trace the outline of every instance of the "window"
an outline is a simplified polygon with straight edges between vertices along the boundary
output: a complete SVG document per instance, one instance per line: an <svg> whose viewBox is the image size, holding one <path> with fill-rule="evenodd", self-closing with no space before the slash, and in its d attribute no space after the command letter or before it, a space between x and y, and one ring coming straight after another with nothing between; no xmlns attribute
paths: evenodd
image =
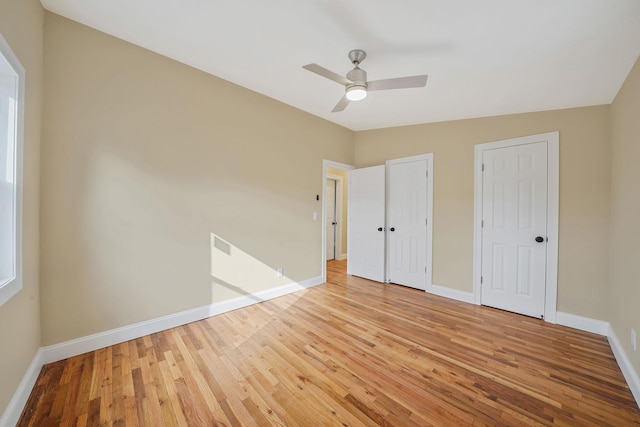
<svg viewBox="0 0 640 427"><path fill-rule="evenodd" d="M24 90L24 70L2 36L0 34L0 306L6 302L22 288L21 261L21 247L22 211L21 207L22 195L22 105Z"/></svg>

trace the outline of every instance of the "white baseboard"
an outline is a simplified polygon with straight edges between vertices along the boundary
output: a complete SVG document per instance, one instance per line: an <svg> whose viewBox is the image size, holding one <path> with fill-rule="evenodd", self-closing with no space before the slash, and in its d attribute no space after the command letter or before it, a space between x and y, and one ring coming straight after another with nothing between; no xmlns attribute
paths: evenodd
<svg viewBox="0 0 640 427"><path fill-rule="evenodd" d="M622 345L612 327L608 326L608 339L613 353L626 381L639 407L640 407L640 378L626 354Z"/></svg>
<svg viewBox="0 0 640 427"><path fill-rule="evenodd" d="M474 296L472 292L468 292L462 291L455 289L437 285L433 284L426 287L426 292L436 295L464 302L474 304Z"/></svg>
<svg viewBox="0 0 640 427"><path fill-rule="evenodd" d="M16 391L0 419L0 427L14 426L18 421L43 365L105 347L203 319L322 284L322 276L311 279L220 302L158 318L49 346L40 348L34 357ZM557 324L601 335L607 336L617 362L637 403L640 407L640 378L628 358L619 340L608 322L593 319L562 312L557 312ZM466 292L437 285L427 286L427 292L455 300L474 304L473 293Z"/></svg>
<svg viewBox="0 0 640 427"><path fill-rule="evenodd" d="M640 407L640 378L627 356L619 340L609 322L602 321L571 314L562 312L557 312L557 324L593 333L607 337L612 351L615 357L617 363L638 406Z"/></svg>
<svg viewBox="0 0 640 427"><path fill-rule="evenodd" d="M347 254L345 253L341 254L337 257L337 260L343 260L347 259Z"/></svg>
<svg viewBox="0 0 640 427"><path fill-rule="evenodd" d="M562 312L556 312L556 322L557 324L588 332L597 334L603 336L608 336L610 328L609 323L604 321L594 319L568 313Z"/></svg>
<svg viewBox="0 0 640 427"><path fill-rule="evenodd" d="M37 352L12 398L0 419L0 427L13 427L17 423L41 370L43 365L130 340L171 328L187 324L199 320L275 298L325 283L321 276L248 295L247 295L146 321L49 346L41 347Z"/></svg>
<svg viewBox="0 0 640 427"><path fill-rule="evenodd" d="M20 417L43 366L43 351L41 347L36 353L33 359L23 377L17 389L2 415L0 418L0 427L12 427L16 425Z"/></svg>
<svg viewBox="0 0 640 427"><path fill-rule="evenodd" d="M560 325L596 334L607 337L616 360L637 404L640 408L640 377L629 360L621 344L611 326L609 322L594 319L563 312L556 312L556 323ZM426 292L460 301L474 304L475 302L473 293L469 293L449 288L436 285L427 286Z"/></svg>
<svg viewBox="0 0 640 427"><path fill-rule="evenodd" d="M317 277L300 282L293 283L270 289L253 294L239 297L173 314L111 330L64 342L48 346L42 348L44 364L50 363L102 348L120 343L203 319L288 294L324 283L321 277Z"/></svg>

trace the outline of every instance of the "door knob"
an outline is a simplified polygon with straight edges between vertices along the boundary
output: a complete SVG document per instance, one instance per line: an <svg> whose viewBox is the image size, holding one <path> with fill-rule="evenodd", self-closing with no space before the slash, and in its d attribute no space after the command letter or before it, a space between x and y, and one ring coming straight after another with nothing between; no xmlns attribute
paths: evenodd
<svg viewBox="0 0 640 427"><path fill-rule="evenodd" d="M390 229L391 232L394 232L395 230L394 226L393 228L392 226Z"/></svg>
<svg viewBox="0 0 640 427"><path fill-rule="evenodd" d="M544 242L544 238L541 236L537 236L535 239L535 241L539 243Z"/></svg>
<svg viewBox="0 0 640 427"><path fill-rule="evenodd" d="M332 222L332 225L337 225L337 222Z"/></svg>
<svg viewBox="0 0 640 427"><path fill-rule="evenodd" d="M379 232L383 231L383 229L384 228L380 227L378 229Z"/></svg>

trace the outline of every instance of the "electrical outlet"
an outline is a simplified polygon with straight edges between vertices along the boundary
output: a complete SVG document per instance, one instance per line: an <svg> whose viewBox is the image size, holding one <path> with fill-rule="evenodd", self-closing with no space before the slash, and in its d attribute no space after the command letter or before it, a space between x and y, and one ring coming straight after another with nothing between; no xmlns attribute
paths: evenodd
<svg viewBox="0 0 640 427"><path fill-rule="evenodd" d="M633 350L636 351L637 349L637 340L636 333L635 329L631 329L631 345Z"/></svg>
<svg viewBox="0 0 640 427"><path fill-rule="evenodd" d="M283 268L281 267L277 269L277 277L279 278L283 277Z"/></svg>

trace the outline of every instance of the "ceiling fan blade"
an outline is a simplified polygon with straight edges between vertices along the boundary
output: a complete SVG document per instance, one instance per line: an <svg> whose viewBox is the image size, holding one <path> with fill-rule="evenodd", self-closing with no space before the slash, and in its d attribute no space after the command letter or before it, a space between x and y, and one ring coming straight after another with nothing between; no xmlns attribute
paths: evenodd
<svg viewBox="0 0 640 427"><path fill-rule="evenodd" d="M345 94L336 105L333 109L332 112L340 112L344 110L349 104L350 103L349 98L348 100Z"/></svg>
<svg viewBox="0 0 640 427"><path fill-rule="evenodd" d="M303 68L319 75L334 81L344 86L351 84L353 83L346 78L317 64L314 63L303 66Z"/></svg>
<svg viewBox="0 0 640 427"><path fill-rule="evenodd" d="M378 80L367 82L367 87L368 91L396 89L408 88L425 87L427 80L428 75L419 75L417 76L413 76Z"/></svg>

